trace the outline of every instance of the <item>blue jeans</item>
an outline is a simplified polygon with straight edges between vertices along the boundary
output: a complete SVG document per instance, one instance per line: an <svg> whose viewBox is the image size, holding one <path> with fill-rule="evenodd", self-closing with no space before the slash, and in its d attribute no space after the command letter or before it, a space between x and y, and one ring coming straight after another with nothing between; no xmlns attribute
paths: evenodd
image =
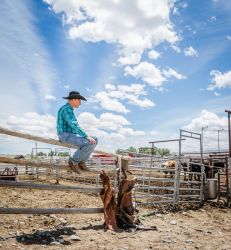
<svg viewBox="0 0 231 250"><path fill-rule="evenodd" d="M91 154L94 150L97 144L98 144L98 140L96 137L92 137L96 140L96 144L90 144L89 140L86 139L75 134L66 132L62 132L64 133L59 134L59 140L62 142L71 144L76 146L80 148L73 154L72 158L75 162L79 163L81 161L86 162L89 158Z"/></svg>

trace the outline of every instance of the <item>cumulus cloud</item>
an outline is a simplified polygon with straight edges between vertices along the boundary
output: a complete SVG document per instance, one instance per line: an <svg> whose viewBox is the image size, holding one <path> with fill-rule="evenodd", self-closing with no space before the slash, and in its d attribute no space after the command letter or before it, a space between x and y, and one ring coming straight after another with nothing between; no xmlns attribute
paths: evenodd
<svg viewBox="0 0 231 250"><path fill-rule="evenodd" d="M106 84L105 87L106 90L115 90L116 88L114 85L110 84Z"/></svg>
<svg viewBox="0 0 231 250"><path fill-rule="evenodd" d="M138 130L136 131L131 128L120 128L118 132L120 132L118 133L126 136L138 136L145 135L145 132L143 131L138 131Z"/></svg>
<svg viewBox="0 0 231 250"><path fill-rule="evenodd" d="M214 113L210 112L206 110L202 110L199 116L199 117L192 119L192 121L187 125L184 128L188 130L195 131L201 131L201 128L207 126L208 126L210 130L225 129L227 128L227 118L223 117L221 118L217 115Z"/></svg>
<svg viewBox="0 0 231 250"><path fill-rule="evenodd" d="M121 147L121 143L126 144L127 140L134 141L135 138L144 136L145 132L131 128L131 123L124 117L120 115L116 115L111 113L101 113L98 117L91 113L87 112L82 112L77 118L80 125L88 134L97 136L100 140L100 144L98 147L106 150L114 150ZM1 122L1 126L14 130L29 134L31 134L48 138L52 138L57 139L56 130L56 117L46 114L47 115L42 115L35 112L28 112L20 116L15 116L11 115L4 122ZM1 136L0 138L5 144L15 142L15 139L9 139ZM31 148L31 144L26 148L27 151ZM20 141L20 146L24 143Z"/></svg>
<svg viewBox="0 0 231 250"><path fill-rule="evenodd" d="M210 72L210 76L212 76L212 83L209 85L207 89L209 90L213 90L217 88L218 89L226 88L230 88L231 86L231 70L223 73L217 70L213 70Z"/></svg>
<svg viewBox="0 0 231 250"><path fill-rule="evenodd" d="M150 59L153 59L154 60L159 58L160 57L160 53L154 50L150 50L152 51L149 51L148 55Z"/></svg>
<svg viewBox="0 0 231 250"><path fill-rule="evenodd" d="M138 64L145 49L151 49L161 43L166 42L173 44L180 39L173 28L173 24L170 20L170 13L174 6L174 1L156 0L148 0L144 1L140 0L127 1L113 0L108 1L100 0L96 1L88 0L83 1L63 0L43 0L51 6L55 13L62 13L63 17L64 23L68 24L69 30L69 35L71 39L81 39L87 42L95 42L104 41L120 46L119 55L120 53L119 62L122 64Z"/></svg>
<svg viewBox="0 0 231 250"><path fill-rule="evenodd" d="M127 114L126 113L130 112L121 102L114 98L110 98L107 92L103 91L99 92L98 91L94 97L94 101L98 102L102 108L106 109L107 110L115 111L123 113Z"/></svg>
<svg viewBox="0 0 231 250"><path fill-rule="evenodd" d="M220 117L216 114L212 112L206 111L208 110L203 110L198 117L194 118L190 123L185 126L184 125L184 129L195 132L200 133L202 132L202 127L206 127L206 129L204 129L203 138L204 150L218 150L218 132L219 130L220 148L223 150L227 150L228 146L228 141L227 126L228 122L226 117ZM191 146L194 144L195 148L199 149L198 143L194 142L191 139L190 142L189 142Z"/></svg>
<svg viewBox="0 0 231 250"><path fill-rule="evenodd" d="M1 124L1 125L10 129L13 129L21 132L50 138L56 138L56 119L54 116L46 114L47 115L41 115L35 112L28 112L21 115L23 116L18 116L12 115L7 118L5 122Z"/></svg>
<svg viewBox="0 0 231 250"><path fill-rule="evenodd" d="M191 46L189 46L189 47L184 49L184 52L185 56L196 57L198 56L198 52Z"/></svg>
<svg viewBox="0 0 231 250"><path fill-rule="evenodd" d="M186 78L185 76L177 72L173 69L172 68L168 68L163 70L163 75L167 78L175 77L176 79L181 80Z"/></svg>
<svg viewBox="0 0 231 250"><path fill-rule="evenodd" d="M78 117L79 123L88 130L101 129L109 130L113 131L117 131L124 126L130 125L130 123L127 119L122 116L118 115L115 115L111 113L103 113L97 118L94 114L87 112L82 112Z"/></svg>
<svg viewBox="0 0 231 250"><path fill-rule="evenodd" d="M114 150L117 148L121 148L122 145L126 145L127 142L131 140L131 141L138 137L141 137L145 135L145 132L138 130L134 130L133 128L129 127L130 123L127 119L119 115L115 115L111 113L102 113L98 118L93 114L88 112L84 112L78 116L79 123L87 132L89 134L97 136L100 140L100 145L98 146L106 150L112 149Z"/></svg>
<svg viewBox="0 0 231 250"><path fill-rule="evenodd" d="M139 84L123 85L118 85L116 86L111 84L107 84L106 83L105 88L106 91L97 92L93 98L92 97L93 102L95 102L99 104L101 108L108 110L124 113L126 113L130 112L122 103L122 101L125 101L132 105L134 105L138 106L142 108L150 108L155 106L155 104L150 100L145 97L141 97L148 94L146 92L144 89L144 85Z"/></svg>
<svg viewBox="0 0 231 250"><path fill-rule="evenodd" d="M136 79L140 79L145 82L151 86L156 87L160 87L166 79L161 73L161 71L154 65L150 63L146 62L141 62L140 64L134 67L133 68L129 66L125 67L125 75L130 75L136 78Z"/></svg>
<svg viewBox="0 0 231 250"><path fill-rule="evenodd" d="M169 68L165 69L162 73L161 70L154 65L150 63L146 62L141 62L140 64L132 68L131 66L126 66L125 69L125 75L130 75L136 78L136 79L140 79L149 85L153 87L158 88L162 86L164 82L166 82L170 77L174 77L178 79L183 79L186 77L178 73L173 69Z"/></svg>

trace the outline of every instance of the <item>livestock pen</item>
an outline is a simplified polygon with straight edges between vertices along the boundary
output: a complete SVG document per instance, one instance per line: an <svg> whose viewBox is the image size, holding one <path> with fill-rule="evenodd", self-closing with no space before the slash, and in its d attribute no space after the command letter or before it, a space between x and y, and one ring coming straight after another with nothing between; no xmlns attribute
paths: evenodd
<svg viewBox="0 0 231 250"><path fill-rule="evenodd" d="M195 161L182 154L182 143L184 135L188 136L191 138L201 140L199 134L187 131L180 131L180 139L172 140L179 143L179 153L175 155L171 155L166 157L162 157L157 155L126 152L122 150L119 154L126 157L128 164L124 164L124 160L118 155L112 155L105 160L103 159L91 158L88 163L89 171L84 171L79 174L67 169L67 157L59 157L58 155L42 158L33 152L38 152L38 148L32 149L31 159L15 159L4 156L0 157L0 162L10 164L17 167L19 175L26 181L45 181L49 179L55 179L57 184L61 180L73 181L82 185L87 186L95 190L99 190L101 183L98 175L101 170L106 170L114 187L117 188L117 167L125 167L131 174L136 179L137 183L133 196L135 203L139 205L150 206L161 204L169 204L175 206L182 203L191 203L202 204L206 199L206 182L204 166L201 156L199 162ZM66 145L54 140L22 134L18 132L0 129L0 132L10 135L17 136L27 139L31 139L56 145L63 147L54 151L58 152L70 152L71 145ZM200 172L192 172L192 165L199 165ZM166 167L166 162L173 161L175 165L170 168ZM195 175L200 177L196 179L191 177ZM153 141L151 146L154 147Z"/></svg>

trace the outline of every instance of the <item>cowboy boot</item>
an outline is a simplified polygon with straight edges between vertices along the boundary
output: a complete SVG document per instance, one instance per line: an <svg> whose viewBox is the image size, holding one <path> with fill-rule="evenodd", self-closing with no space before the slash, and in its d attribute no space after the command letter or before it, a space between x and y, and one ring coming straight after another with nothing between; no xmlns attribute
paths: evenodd
<svg viewBox="0 0 231 250"><path fill-rule="evenodd" d="M78 163L73 161L74 160L69 159L68 161L68 165L70 168L70 169L79 174L81 173L80 169L79 168Z"/></svg>
<svg viewBox="0 0 231 250"><path fill-rule="evenodd" d="M90 169L86 166L85 162L81 161L78 163L79 168L82 170L88 170Z"/></svg>

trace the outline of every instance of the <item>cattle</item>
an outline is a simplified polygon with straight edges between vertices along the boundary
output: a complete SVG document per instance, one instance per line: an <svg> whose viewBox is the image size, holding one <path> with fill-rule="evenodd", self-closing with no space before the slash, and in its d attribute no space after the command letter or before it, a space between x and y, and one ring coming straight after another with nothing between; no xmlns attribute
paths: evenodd
<svg viewBox="0 0 231 250"><path fill-rule="evenodd" d="M225 167L225 163L221 161L219 161L213 162L211 166L210 165L208 160L206 160L202 163L204 164L204 170L206 178L215 178L215 176L217 172ZM194 176L194 180L199 181L200 181L200 176L202 176L198 173L201 173L201 166L199 162L190 162L189 167L189 171L192 172L194 172L189 175L189 179L192 180L192 176Z"/></svg>
<svg viewBox="0 0 231 250"><path fill-rule="evenodd" d="M165 170L164 169L165 177L166 178L168 173L170 174L170 178L173 178L174 176L176 165L176 161L174 160L171 160L167 161L161 164L161 165Z"/></svg>
<svg viewBox="0 0 231 250"><path fill-rule="evenodd" d="M188 164L185 162L181 162L181 166L183 171L184 171L184 180L188 179L186 178L186 174L188 170Z"/></svg>

